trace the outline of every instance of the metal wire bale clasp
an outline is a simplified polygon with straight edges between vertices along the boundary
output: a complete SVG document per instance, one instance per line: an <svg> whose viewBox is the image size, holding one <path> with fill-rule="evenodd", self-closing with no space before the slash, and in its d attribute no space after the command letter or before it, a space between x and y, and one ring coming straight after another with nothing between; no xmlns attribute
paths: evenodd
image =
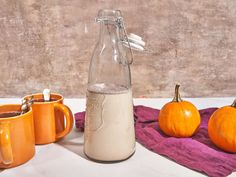
<svg viewBox="0 0 236 177"><path fill-rule="evenodd" d="M123 19L124 18L120 17L116 19L116 23L120 30L122 35L120 36L124 37L120 40L124 43L124 42L128 43L128 47L131 55L130 60L130 61L128 62L130 66L133 62L133 54L130 43L128 39L128 38L125 26L123 20ZM124 46L126 47L125 44Z"/></svg>

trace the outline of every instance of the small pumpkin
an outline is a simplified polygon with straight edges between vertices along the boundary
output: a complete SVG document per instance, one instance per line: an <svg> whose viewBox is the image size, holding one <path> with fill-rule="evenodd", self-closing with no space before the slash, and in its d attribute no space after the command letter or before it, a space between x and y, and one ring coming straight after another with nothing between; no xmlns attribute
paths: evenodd
<svg viewBox="0 0 236 177"><path fill-rule="evenodd" d="M215 145L220 148L227 152L236 153L236 98L234 102L231 106L225 106L216 110L212 115L209 120L208 125L208 133L210 138Z"/></svg>
<svg viewBox="0 0 236 177"><path fill-rule="evenodd" d="M189 137L193 135L196 132L200 125L201 120L199 112L195 106L191 103L187 101L183 101L180 97L179 90L180 85L177 84L175 87L175 95L174 99L170 102L164 105L160 111L158 119L159 121L159 126L162 131L166 134L170 136L177 137Z"/></svg>

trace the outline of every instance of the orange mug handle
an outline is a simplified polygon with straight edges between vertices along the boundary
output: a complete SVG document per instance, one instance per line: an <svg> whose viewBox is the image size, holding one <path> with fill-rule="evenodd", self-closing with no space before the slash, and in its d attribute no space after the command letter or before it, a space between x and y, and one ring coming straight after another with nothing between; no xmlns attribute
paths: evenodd
<svg viewBox="0 0 236 177"><path fill-rule="evenodd" d="M56 134L56 139L59 139L67 135L72 130L74 122L72 113L70 109L65 105L60 103L55 103L54 106L54 108L59 110L64 113L66 121L66 126L64 130L63 131Z"/></svg>
<svg viewBox="0 0 236 177"><path fill-rule="evenodd" d="M0 149L1 157L0 162L6 165L8 165L12 163L13 163L13 157L11 144L10 131L9 122L3 122L1 123L0 124Z"/></svg>

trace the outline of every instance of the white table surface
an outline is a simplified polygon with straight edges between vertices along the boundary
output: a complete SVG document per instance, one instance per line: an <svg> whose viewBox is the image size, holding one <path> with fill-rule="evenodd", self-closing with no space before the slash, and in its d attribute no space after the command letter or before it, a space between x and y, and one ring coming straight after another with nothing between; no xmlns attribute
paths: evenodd
<svg viewBox="0 0 236 177"><path fill-rule="evenodd" d="M0 171L0 177L103 177L157 177L157 176L164 177L196 177L205 176L205 175L189 169L174 162L164 157L154 153L148 150L138 143L136 143L136 152L132 157L125 161L118 163L106 164L98 163L88 160L83 153L83 134L79 132L74 128L70 134L59 142L45 145L36 146L36 154L29 162L17 167ZM220 107L226 105L232 104L234 98L227 97L229 98L192 98L184 99L190 101L200 109L210 107ZM172 99L134 99L134 105L144 105L160 109L165 103L170 101ZM73 113L85 110L85 99L65 99L64 103L70 107ZM20 99L14 98L5 99L0 99L0 104L13 103L20 103ZM229 176L236 176L236 172Z"/></svg>

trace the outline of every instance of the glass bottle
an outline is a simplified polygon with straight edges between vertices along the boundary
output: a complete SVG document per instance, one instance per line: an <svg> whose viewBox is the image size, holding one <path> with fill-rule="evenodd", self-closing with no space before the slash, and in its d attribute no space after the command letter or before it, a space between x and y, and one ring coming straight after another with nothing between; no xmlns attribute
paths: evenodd
<svg viewBox="0 0 236 177"><path fill-rule="evenodd" d="M100 10L96 19L96 21L100 23L100 33L99 40L94 50L90 64L88 81L85 125L84 150L85 154L91 159L99 161L118 161L126 159L134 153L135 149L135 133L134 129L133 106L131 83L131 77L128 59L126 51L123 45L125 31L123 24L123 19L119 10Z"/></svg>

